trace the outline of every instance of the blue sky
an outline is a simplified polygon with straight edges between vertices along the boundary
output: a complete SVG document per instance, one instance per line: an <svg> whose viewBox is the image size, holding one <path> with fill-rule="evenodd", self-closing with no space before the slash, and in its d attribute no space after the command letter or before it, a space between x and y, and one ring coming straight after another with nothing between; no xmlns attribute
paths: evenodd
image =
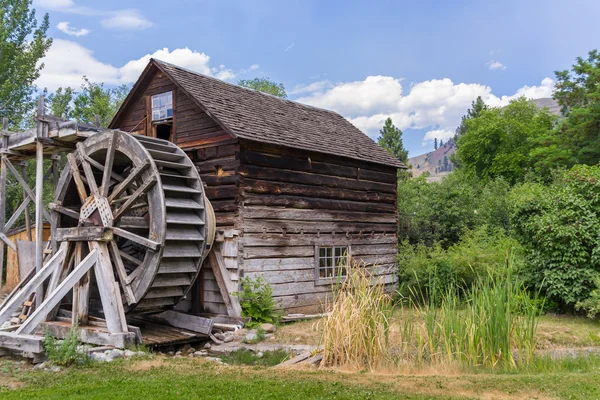
<svg viewBox="0 0 600 400"><path fill-rule="evenodd" d="M473 99L480 94L490 105L501 106L519 95L535 98L551 96L555 70L568 68L579 57L598 46L600 6L598 1L409 1L230 1L155 0L86 2L75 0L33 0L38 13L49 12L51 21L50 35L56 40L47 57L38 86L52 90L60 86L79 87L82 74L94 81L112 85L133 83L151 55L235 83L239 79L266 76L284 84L291 99L337 111L375 139L384 119L390 116L404 132L405 145L412 156L430 151L434 138L448 138Z"/></svg>

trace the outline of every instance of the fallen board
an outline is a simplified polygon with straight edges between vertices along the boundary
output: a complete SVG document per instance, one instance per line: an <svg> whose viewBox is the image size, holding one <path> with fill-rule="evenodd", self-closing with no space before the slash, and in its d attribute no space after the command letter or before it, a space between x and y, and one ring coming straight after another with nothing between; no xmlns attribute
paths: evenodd
<svg viewBox="0 0 600 400"><path fill-rule="evenodd" d="M151 348L176 345L200 341L208 339L208 336L203 334L194 332L184 329L169 326L150 321L141 316L136 316L128 320L130 324L132 324L140 328L142 336L142 341L144 345Z"/></svg>

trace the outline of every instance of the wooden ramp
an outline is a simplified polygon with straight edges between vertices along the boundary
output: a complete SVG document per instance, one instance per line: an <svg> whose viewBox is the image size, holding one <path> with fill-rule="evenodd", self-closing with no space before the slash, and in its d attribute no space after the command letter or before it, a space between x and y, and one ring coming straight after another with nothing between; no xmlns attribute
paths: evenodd
<svg viewBox="0 0 600 400"><path fill-rule="evenodd" d="M140 328L143 344L150 348L155 348L160 347L177 345L207 340L209 338L208 335L181 328L178 328L163 324L151 321L142 317L135 317L130 319L130 323Z"/></svg>

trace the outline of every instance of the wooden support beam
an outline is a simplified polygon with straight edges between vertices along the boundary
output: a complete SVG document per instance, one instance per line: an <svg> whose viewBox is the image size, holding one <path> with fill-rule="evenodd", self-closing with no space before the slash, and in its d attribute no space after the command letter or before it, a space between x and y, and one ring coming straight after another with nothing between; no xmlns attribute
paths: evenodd
<svg viewBox="0 0 600 400"><path fill-rule="evenodd" d="M216 247L209 254L208 259L221 294L227 309L228 315L237 317L241 316L241 308L238 298L230 294L234 291L229 289L233 287L233 283L230 278L221 253Z"/></svg>
<svg viewBox="0 0 600 400"><path fill-rule="evenodd" d="M66 228L58 228L55 233L56 239L60 242L68 240L69 241L90 241L95 240L106 241L110 241L113 237L111 229L100 226L76 226L78 227Z"/></svg>
<svg viewBox="0 0 600 400"><path fill-rule="evenodd" d="M4 232L8 231L14 224L18 219L23 212L25 211L29 204L31 200L30 197L27 196L20 205L7 222L4 228Z"/></svg>
<svg viewBox="0 0 600 400"><path fill-rule="evenodd" d="M77 324L82 325L88 325L89 309L89 294L91 275L91 271L88 271L75 285L73 289L73 309L71 321L73 326ZM81 262L83 245L82 243L76 243L75 246L73 261L76 266Z"/></svg>
<svg viewBox="0 0 600 400"><path fill-rule="evenodd" d="M75 155L72 153L67 154L67 159L73 178L80 200L84 204L88 196L81 176Z"/></svg>
<svg viewBox="0 0 600 400"><path fill-rule="evenodd" d="M13 176L16 179L23 189L31 199L33 201L37 204L37 196L32 190L28 184L21 176L21 175L12 164L4 154L1 159L5 162L6 166ZM49 221L50 220L50 216L43 206L42 209L42 214L44 218ZM41 167L42 167L40 180L43 187L43 158ZM36 193L38 189L38 185L36 180ZM37 163L36 166L37 169Z"/></svg>
<svg viewBox="0 0 600 400"><path fill-rule="evenodd" d="M129 305L136 303L136 300L128 278L118 246L115 241L110 241L109 245L109 249L112 256L117 274L122 288L126 298Z"/></svg>
<svg viewBox="0 0 600 400"><path fill-rule="evenodd" d="M36 191L35 196L28 194L35 202L36 236L36 271L40 272L43 268L43 220L45 208L43 202L43 188L44 182L43 178L44 172L44 162L43 143L37 140L36 145ZM43 117L45 113L44 100L44 95L38 97L37 117ZM36 307L39 308L44 297L44 289L41 284L36 291ZM37 139L43 137L45 128L43 121L37 121ZM13 172L16 178L20 174ZM51 220L48 215L47 220Z"/></svg>
<svg viewBox="0 0 600 400"><path fill-rule="evenodd" d="M11 332L4 332L0 331L0 348L5 348L22 352L41 353L44 351L43 344L44 336L22 335L17 335Z"/></svg>
<svg viewBox="0 0 600 400"><path fill-rule="evenodd" d="M77 211L67 208L55 203L49 203L49 208L52 210L72 218L79 221L80 215L81 214Z"/></svg>
<svg viewBox="0 0 600 400"><path fill-rule="evenodd" d="M48 313L58 305L59 303L72 288L84 275L93 266L98 264L98 252L93 249L82 262L74 268L72 272L59 284L55 290L48 294L46 298L20 327L15 334L29 334L35 331L39 324L44 321Z"/></svg>
<svg viewBox="0 0 600 400"><path fill-rule="evenodd" d="M105 318L107 323L107 330L111 333L127 332L127 323L118 284L115 280L107 244L98 242L89 242L92 249L97 251L98 255L98 261L94 269L97 284L100 295Z"/></svg>
<svg viewBox="0 0 600 400"><path fill-rule="evenodd" d="M92 328L80 327L78 331L78 337L81 342L103 346L112 346L118 348L126 348L135 345L137 341L136 333L125 331L126 332L111 333L104 331L96 327ZM66 322L45 322L42 326L50 331L53 336L60 338L65 338L69 333L71 329L70 323Z"/></svg>
<svg viewBox="0 0 600 400"><path fill-rule="evenodd" d="M6 166L3 156L0 162L0 233L4 234L5 230L6 206L6 202L7 198L6 193ZM0 289L2 286L2 279L4 268L4 254L5 248L3 240L0 244ZM2 149L6 149L8 142L8 137L3 135L2 142ZM2 127L3 131L8 131L8 122L7 118L4 118Z"/></svg>
<svg viewBox="0 0 600 400"><path fill-rule="evenodd" d="M0 325L1 325L10 318L13 313L19 308L32 292L37 291L42 284L50 275L63 261L66 255L64 251L59 250L46 264L42 269L35 274L23 288L12 296L11 296L1 305L0 312Z"/></svg>
<svg viewBox="0 0 600 400"><path fill-rule="evenodd" d="M98 188L95 177L90 164L88 160L85 156L86 154L86 149L80 141L77 145L77 149L79 153L79 160L83 168L84 174L87 180L88 186L90 190L90 195L95 195L99 193Z"/></svg>
<svg viewBox="0 0 600 400"><path fill-rule="evenodd" d="M29 204L26 208L25 213L25 227L27 232L27 236L29 241L32 241L31 220L30 209ZM22 162L21 165L21 169L22 177L24 181L28 181L27 180L26 176L27 162ZM23 199L27 198L32 199L27 196L27 192L23 187Z"/></svg>
<svg viewBox="0 0 600 400"><path fill-rule="evenodd" d="M100 195L104 197L108 196L112 171L116 145L117 137L114 135L110 137L106 155L102 180L101 187Z"/></svg>

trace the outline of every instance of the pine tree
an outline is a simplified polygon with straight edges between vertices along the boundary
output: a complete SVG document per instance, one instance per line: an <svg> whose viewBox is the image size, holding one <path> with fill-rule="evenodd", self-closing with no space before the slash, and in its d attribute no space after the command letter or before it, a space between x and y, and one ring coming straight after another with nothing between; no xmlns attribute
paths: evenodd
<svg viewBox="0 0 600 400"><path fill-rule="evenodd" d="M380 135L378 139L378 144L399 160L406 164L408 163L408 151L404 148L402 138L402 131L394 125L391 118L387 118L383 127L380 131Z"/></svg>
<svg viewBox="0 0 600 400"><path fill-rule="evenodd" d="M472 102L470 110L468 108L466 115L462 116L461 123L456 130L455 141L466 132L466 123L465 125L466 120L479 117L483 111L489 108L484 102L480 96L478 96L475 101Z"/></svg>
<svg viewBox="0 0 600 400"><path fill-rule="evenodd" d="M449 169L449 164L448 157L446 156L444 156L443 167L444 167L444 171L448 171Z"/></svg>
<svg viewBox="0 0 600 400"><path fill-rule="evenodd" d="M434 150L437 150L438 148L438 142L436 137L434 140Z"/></svg>
<svg viewBox="0 0 600 400"><path fill-rule="evenodd" d="M440 140L439 146L440 148L444 146L442 145L444 145L443 140Z"/></svg>

